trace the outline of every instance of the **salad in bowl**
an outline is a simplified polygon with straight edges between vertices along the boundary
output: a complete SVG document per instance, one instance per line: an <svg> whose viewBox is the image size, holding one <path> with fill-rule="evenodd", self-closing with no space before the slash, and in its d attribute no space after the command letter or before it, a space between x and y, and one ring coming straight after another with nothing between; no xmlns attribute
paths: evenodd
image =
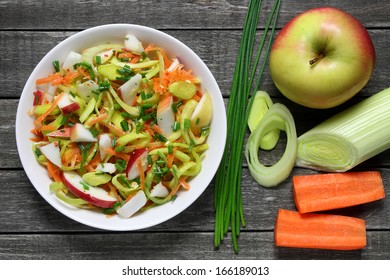
<svg viewBox="0 0 390 280"><path fill-rule="evenodd" d="M215 80L208 69L196 54L173 37L153 29L135 25L115 24L88 29L66 39L51 51L38 65L26 84L18 108L16 131L19 154L27 174L35 187L49 203L66 215L82 223L102 229L123 230L140 229L160 223L178 214L192 203L208 186L218 167L222 155L226 130L226 121L222 97Z"/></svg>

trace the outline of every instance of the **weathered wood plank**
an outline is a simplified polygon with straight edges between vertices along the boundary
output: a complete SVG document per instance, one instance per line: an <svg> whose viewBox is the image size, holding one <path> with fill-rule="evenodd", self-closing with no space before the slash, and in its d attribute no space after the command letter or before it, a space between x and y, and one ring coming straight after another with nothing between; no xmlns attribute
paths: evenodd
<svg viewBox="0 0 390 280"><path fill-rule="evenodd" d="M0 233L15 232L51 232L56 231L70 232L99 231L75 222L66 217L53 208L42 198L31 184L23 171L15 170L0 170L0 185L2 189L0 193L0 201L2 201L2 215L0 215ZM242 187L244 212L248 226L243 231L264 230L272 230L273 228L278 208L295 209L292 191L291 177L277 187L269 189L258 186L250 175L248 170L244 168ZM195 203L179 215L160 225L145 230L147 231L213 231L214 221L213 194L213 184L211 184ZM366 219L367 228L373 230L390 230L390 205L384 198L383 200L335 211L336 213L354 216ZM390 193L390 169L379 169L383 177L386 193ZM310 170L295 169L291 175L314 173Z"/></svg>
<svg viewBox="0 0 390 280"><path fill-rule="evenodd" d="M42 59L47 52L64 39L76 32L68 32L4 31L0 31L0 38L2 42L0 50L0 54L2 58L0 65L0 82L3 86L0 97L5 98L19 98L22 92L25 83L38 62ZM168 30L167 33L179 39L195 51L211 70L217 81L224 96L229 96L230 88L233 75L241 32L233 30ZM390 60L389 40L390 42L390 30L387 29L383 30L369 30L375 45L377 55L376 66L372 78L363 90L358 94L362 96L367 96L377 92L389 86L387 77L390 77L390 70L386 62ZM273 84L267 68L263 77L261 88L268 91L271 95L277 97L281 95Z"/></svg>
<svg viewBox="0 0 390 280"><path fill-rule="evenodd" d="M66 30L83 29L97 24L128 23L145 25L161 29L241 29L244 20L247 7L247 1L229 0L198 1L200 0L186 1L173 0L163 1L146 0L142 1L124 0L120 1L108 0L103 2L94 0L90 1L45 1L43 5L41 1L27 0L1 1L0 29L22 29L28 30L35 29ZM333 0L323 3L307 0L301 1L283 1L278 25L282 26L295 15L306 10L321 5L334 6L345 10L355 16L367 27L389 27L388 16L387 12L390 8L390 3L385 0L378 0L368 6L365 0L349 1L341 1ZM263 26L271 8L272 1L264 1L260 25Z"/></svg>
<svg viewBox="0 0 390 280"><path fill-rule="evenodd" d="M117 260L121 259L134 260L141 259L145 260L158 259L170 260L175 259L190 260L203 259L225 259L240 260L259 259L263 260L282 259L302 259L307 260L311 259L354 260L364 259L369 260L390 259L390 236L387 232L376 231L367 233L367 249L350 251L312 250L275 247L272 232L246 232L241 234L239 241L239 253L235 255L230 240L225 240L218 250L213 248L213 235L209 232L198 233L194 232L156 233L144 232L116 234L46 234L42 235L30 234L10 234L0 235L0 259L24 259L31 260L38 259L42 260L69 259L79 260L88 259L95 260L106 259Z"/></svg>

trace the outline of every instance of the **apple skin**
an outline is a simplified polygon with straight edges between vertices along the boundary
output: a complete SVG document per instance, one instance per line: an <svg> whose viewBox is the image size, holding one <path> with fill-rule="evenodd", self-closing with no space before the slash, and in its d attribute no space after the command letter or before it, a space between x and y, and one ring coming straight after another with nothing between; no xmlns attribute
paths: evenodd
<svg viewBox="0 0 390 280"><path fill-rule="evenodd" d="M92 190L85 190L79 183L82 179L78 174L72 171L68 171L66 172L62 172L60 176L62 181L71 193L80 198L83 199L89 203L98 207L105 208L111 208L118 201L113 197L107 194L103 197L98 197L92 194ZM98 187L92 187L91 185L90 189L95 189ZM104 191L99 191L102 192Z"/></svg>
<svg viewBox="0 0 390 280"><path fill-rule="evenodd" d="M371 77L375 63L375 49L369 34L362 24L350 14L333 7L319 7L307 11L295 17L283 27L275 39L270 52L270 71L273 82L282 94L293 101L307 107L323 109L337 106L351 98L365 86Z"/></svg>

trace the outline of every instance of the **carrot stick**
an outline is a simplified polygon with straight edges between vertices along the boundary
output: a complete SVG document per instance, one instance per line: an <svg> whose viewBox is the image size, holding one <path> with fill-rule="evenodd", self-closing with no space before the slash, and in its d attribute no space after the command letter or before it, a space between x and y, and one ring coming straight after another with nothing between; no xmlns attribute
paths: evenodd
<svg viewBox="0 0 390 280"><path fill-rule="evenodd" d="M60 182L62 181L60 176L59 173L59 169L55 167L52 163L48 161L47 164L47 169L49 173L49 174L53 179L56 182Z"/></svg>
<svg viewBox="0 0 390 280"><path fill-rule="evenodd" d="M302 248L341 250L350 250L361 249L366 246L366 234L365 221L357 218L337 215L312 213L302 214L298 212L283 209L279 209L277 216L274 233L275 241L275 246Z"/></svg>
<svg viewBox="0 0 390 280"><path fill-rule="evenodd" d="M184 188L182 189L188 190L190 189L190 185L189 184L186 180L187 180L187 177L183 178L182 176L179 180L180 185Z"/></svg>
<svg viewBox="0 0 390 280"><path fill-rule="evenodd" d="M90 126L92 126L92 125L97 123L107 118L108 114L107 116L107 113L104 113L88 121L87 122L86 124Z"/></svg>
<svg viewBox="0 0 390 280"><path fill-rule="evenodd" d="M139 178L140 176L140 181L141 189L144 190L145 188L145 176L142 164L142 162L139 158L137 161L137 165L138 171L140 175Z"/></svg>
<svg viewBox="0 0 390 280"><path fill-rule="evenodd" d="M385 197L384 188L380 172L375 171L368 171L364 172L331 173L323 174L293 176L293 186L295 203L299 212L304 213L348 207L381 199Z"/></svg>
<svg viewBox="0 0 390 280"><path fill-rule="evenodd" d="M56 108L60 100L61 100L65 93L63 92L56 98L54 100L48 110L43 114L37 118L34 122L34 124L38 124L39 123Z"/></svg>

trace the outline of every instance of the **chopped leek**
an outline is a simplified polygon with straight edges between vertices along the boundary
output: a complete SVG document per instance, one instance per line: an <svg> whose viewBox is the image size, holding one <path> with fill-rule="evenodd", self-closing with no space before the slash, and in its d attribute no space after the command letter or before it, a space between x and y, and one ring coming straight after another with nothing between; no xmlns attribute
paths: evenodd
<svg viewBox="0 0 390 280"><path fill-rule="evenodd" d="M257 91L248 117L248 126L251 132L253 132L258 124L272 105L273 103L267 92L263 91ZM260 144L260 148L264 150L269 150L273 149L276 145L279 139L280 134L280 130L276 129L266 134L263 138Z"/></svg>
<svg viewBox="0 0 390 280"><path fill-rule="evenodd" d="M318 125L302 135L298 139L297 166L309 168L322 171L341 172L347 171L368 159L390 148L390 130L388 129L390 121L390 87L382 91L339 113Z"/></svg>
<svg viewBox="0 0 390 280"><path fill-rule="evenodd" d="M245 150L245 154L250 172L253 178L263 187L273 187L285 180L290 175L295 163L297 148L297 140L295 124L293 117L287 107L281 104L273 104L267 112L264 117L249 137ZM287 143L285 151L283 155L278 162L271 166L265 166L259 162L258 155L258 150L262 140L266 134L276 129L285 131L287 136Z"/></svg>

